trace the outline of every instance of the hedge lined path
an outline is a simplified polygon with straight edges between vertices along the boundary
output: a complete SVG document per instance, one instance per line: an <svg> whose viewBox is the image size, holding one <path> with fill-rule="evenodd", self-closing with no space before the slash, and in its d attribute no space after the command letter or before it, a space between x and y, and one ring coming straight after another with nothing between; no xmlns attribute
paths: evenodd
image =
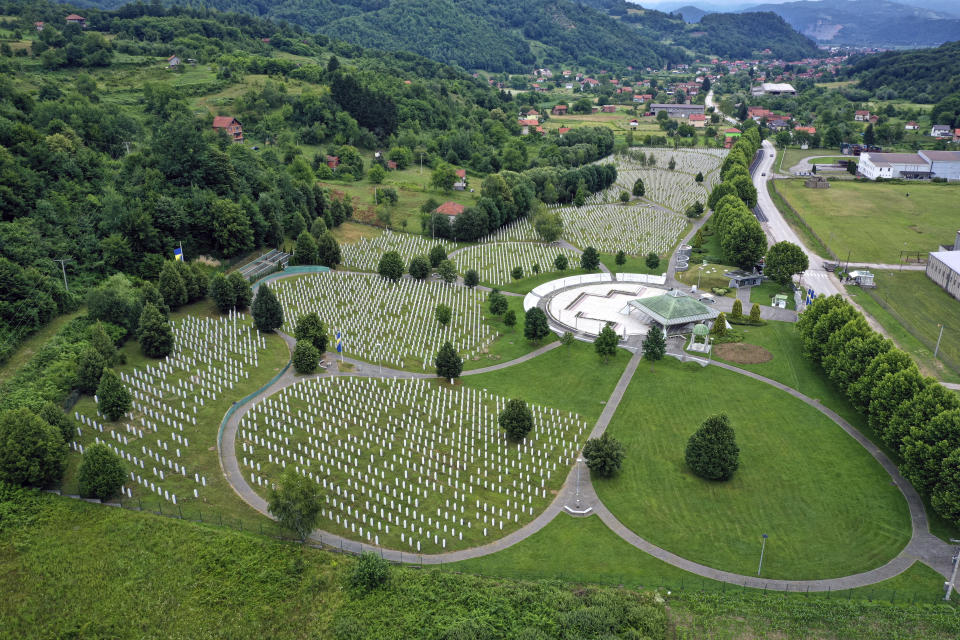
<svg viewBox="0 0 960 640"><path fill-rule="evenodd" d="M882 566L865 572L837 578L816 580L772 580L730 573L693 562L650 543L622 524L599 499L589 479L589 470L585 467L581 470L580 509L595 513L614 533L633 546L671 565L699 576L740 586L782 591L817 591L840 590L867 586L895 577L920 560L946 577L952 567L950 563L953 547L931 534L922 500L910 483L901 476L895 465L881 450L841 417L818 401L786 385L752 372L712 360L711 364L770 385L791 395L824 414L865 448L884 468L906 499L911 516L912 534L910 541L898 555ZM491 543L463 550L438 554L412 554L368 545L317 529L311 536L324 545L352 552L374 551L391 561L434 565L482 557L508 548L541 530L568 505L573 506L576 501L576 463L554 499L534 520L523 527ZM229 484L242 499L259 512L270 517L266 502L247 483L237 460L235 445L240 420L255 403L305 378L343 375L392 378L431 378L435 375L386 369L350 358L343 359L356 367L352 372L340 372L337 366L311 376L296 375L290 370L232 414L225 426L219 456L222 469ZM639 350L632 356L590 434L591 439L602 435L612 419L642 358ZM530 360L559 346L559 342L553 342L514 360L463 373L473 375L501 369ZM290 336L281 333L291 350L294 342Z"/></svg>

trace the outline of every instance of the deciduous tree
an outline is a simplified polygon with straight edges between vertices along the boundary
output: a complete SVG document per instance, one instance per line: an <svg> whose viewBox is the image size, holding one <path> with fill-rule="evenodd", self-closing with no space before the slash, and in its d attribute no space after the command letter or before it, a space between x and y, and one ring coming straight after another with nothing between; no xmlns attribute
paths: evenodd
<svg viewBox="0 0 960 640"><path fill-rule="evenodd" d="M296 472L290 465L281 475L275 487L271 489L268 501L268 510L283 527L293 532L301 542L306 540L319 522L323 501L322 493L318 484L305 476Z"/></svg>
<svg viewBox="0 0 960 640"><path fill-rule="evenodd" d="M533 417L532 412L525 401L521 399L510 399L498 417L498 424L505 432L508 438L515 441L522 441L529 433L533 427Z"/></svg>
<svg viewBox="0 0 960 640"><path fill-rule="evenodd" d="M85 498L93 498L103 500L108 500L117 494L123 485L126 475L121 458L117 455L104 443L95 443L86 447L83 456L78 472L78 487L80 495Z"/></svg>
<svg viewBox="0 0 960 640"><path fill-rule="evenodd" d="M625 456L622 444L605 432L598 438L593 438L588 440L583 449L583 455L587 465L592 474L605 478L611 477L619 471Z"/></svg>

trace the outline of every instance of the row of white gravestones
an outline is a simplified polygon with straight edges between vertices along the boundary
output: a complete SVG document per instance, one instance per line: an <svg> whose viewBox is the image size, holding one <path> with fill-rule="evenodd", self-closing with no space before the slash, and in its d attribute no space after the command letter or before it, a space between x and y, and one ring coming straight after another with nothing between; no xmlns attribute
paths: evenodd
<svg viewBox="0 0 960 640"><path fill-rule="evenodd" d="M481 281L499 285L507 284L512 281L512 270L518 266L522 268L524 276L528 277L534 274L535 264L541 272L555 271L554 262L558 254L563 254L571 265L579 263L579 252L565 247L525 242L504 242L491 244L480 244L468 247L455 255L454 261L460 273L472 268L478 271Z"/></svg>
<svg viewBox="0 0 960 640"><path fill-rule="evenodd" d="M406 266L414 256L420 255L427 256L433 247L439 245L449 254L457 246L444 240L433 240L424 238L420 236L406 233L397 233L387 230L375 238L370 239L365 238L356 243L342 245L343 266L366 271L376 271L379 261L383 254L389 251L395 251L400 254Z"/></svg>
<svg viewBox="0 0 960 640"><path fill-rule="evenodd" d="M572 243L581 247L592 246L603 252L614 253L621 250L631 254L642 255L652 252L663 253L671 248L688 223L685 216L645 205L636 205L625 207L619 204L605 205L588 205L581 207L565 207L560 210L564 225L564 237Z"/></svg>
<svg viewBox="0 0 960 640"><path fill-rule="evenodd" d="M536 502L547 498L547 483L557 469L569 464L588 425L579 417L533 405L535 429L521 446L507 442L496 423L497 408L505 405L506 399L482 390L463 388L451 391L421 380L380 380L368 378L316 378L288 387L252 407L241 419L239 435L242 465L250 470L252 482L261 487L287 464L324 487L329 498L324 517L344 531L389 535L391 525L411 547L418 543L437 546L431 535L460 542L466 530L498 531L533 515Z"/></svg>
<svg viewBox="0 0 960 640"><path fill-rule="evenodd" d="M365 360L380 362L392 367L402 367L411 360L429 367L443 342L451 341L467 358L478 354L492 342L498 334L485 322L482 310L485 294L479 291L438 282L407 279L392 283L375 274L330 272L283 280L276 283L275 292L284 309L285 330L293 335L298 316L311 312L317 312L333 336L339 331L343 337L347 354ZM444 327L434 318L437 304L444 304L452 308L452 320Z"/></svg>
<svg viewBox="0 0 960 640"><path fill-rule="evenodd" d="M200 489L206 487L206 477L188 470L181 458L192 440L185 428L195 429L197 408L249 377L250 370L255 368L266 343L245 316L233 312L217 319L187 317L173 323L174 350L171 355L148 366L120 375L133 398L133 411L116 425L105 425L95 418L75 411L74 416L79 422L76 441L72 443L73 450L83 454L83 427L113 440L106 442L129 467L132 484L176 504L177 493L159 482L171 483L198 498ZM131 487L124 487L124 494L133 498ZM150 471L152 480L136 474ZM178 479L193 479L192 487ZM140 452L133 450L139 444ZM94 439L100 442L99 434Z"/></svg>

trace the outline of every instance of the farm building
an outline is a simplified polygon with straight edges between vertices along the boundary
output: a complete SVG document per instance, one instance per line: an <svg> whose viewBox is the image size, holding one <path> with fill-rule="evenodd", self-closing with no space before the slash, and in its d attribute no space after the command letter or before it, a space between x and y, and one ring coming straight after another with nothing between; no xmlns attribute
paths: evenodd
<svg viewBox="0 0 960 640"><path fill-rule="evenodd" d="M960 251L940 251L930 253L929 258L925 272L927 276L955 298L960 299Z"/></svg>
<svg viewBox="0 0 960 640"><path fill-rule="evenodd" d="M687 118L692 114L704 114L704 106L691 104L650 104L650 110L654 116L664 110L670 117L683 118Z"/></svg>

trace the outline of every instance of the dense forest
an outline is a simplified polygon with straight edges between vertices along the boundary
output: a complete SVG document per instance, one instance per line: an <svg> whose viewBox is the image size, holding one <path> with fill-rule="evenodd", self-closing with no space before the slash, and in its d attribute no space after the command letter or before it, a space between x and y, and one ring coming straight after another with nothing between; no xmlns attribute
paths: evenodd
<svg viewBox="0 0 960 640"><path fill-rule="evenodd" d="M0 67L0 362L9 355L22 338L58 314L77 308L91 286L119 272L139 282L155 282L179 245L187 256L229 261L297 237L304 231L335 227L354 213L350 198L318 184L318 179L333 179L324 156L339 157L338 181L358 180L367 173L363 153L379 149L401 168L412 164L415 151L429 169L452 174L454 164L468 167L483 177L483 196L449 235L471 241L533 210L537 200L568 203L579 191L596 192L615 181L615 170L584 166L610 153L614 143L609 128L586 128L566 138L520 139L513 97L461 71L413 54L373 51L250 16L145 4L127 5L114 12L86 11L88 29L62 22L73 7L18 1L5 3ZM211 126L214 114L238 117L246 135L264 145L237 144ZM201 97L229 92L228 108L210 112ZM191 62L172 70L163 63L172 52ZM204 80L181 84L179 78L189 73ZM32 26L39 20L47 24L40 33ZM65 290L60 259L71 291Z"/></svg>
<svg viewBox="0 0 960 640"><path fill-rule="evenodd" d="M845 75L858 80L860 88L913 102L924 103L934 103L953 93L960 91L960 41L943 44L936 48L886 52L880 54L866 55L852 61Z"/></svg>
<svg viewBox="0 0 960 640"><path fill-rule="evenodd" d="M691 52L726 57L743 57L769 48L773 55L790 60L817 54L816 45L773 14L717 14L706 17L700 25L687 25L679 17L618 0L591 0L583 3L566 0L533 0L521 4L479 0L289 0L267 3L254 0L174 0L177 5L241 12L300 25L308 29L366 47L410 51L451 65L512 73L527 71L535 65L569 65L592 69L617 69L651 67L655 68L689 61ZM113 9L120 4L117 0L85 0L83 4Z"/></svg>

